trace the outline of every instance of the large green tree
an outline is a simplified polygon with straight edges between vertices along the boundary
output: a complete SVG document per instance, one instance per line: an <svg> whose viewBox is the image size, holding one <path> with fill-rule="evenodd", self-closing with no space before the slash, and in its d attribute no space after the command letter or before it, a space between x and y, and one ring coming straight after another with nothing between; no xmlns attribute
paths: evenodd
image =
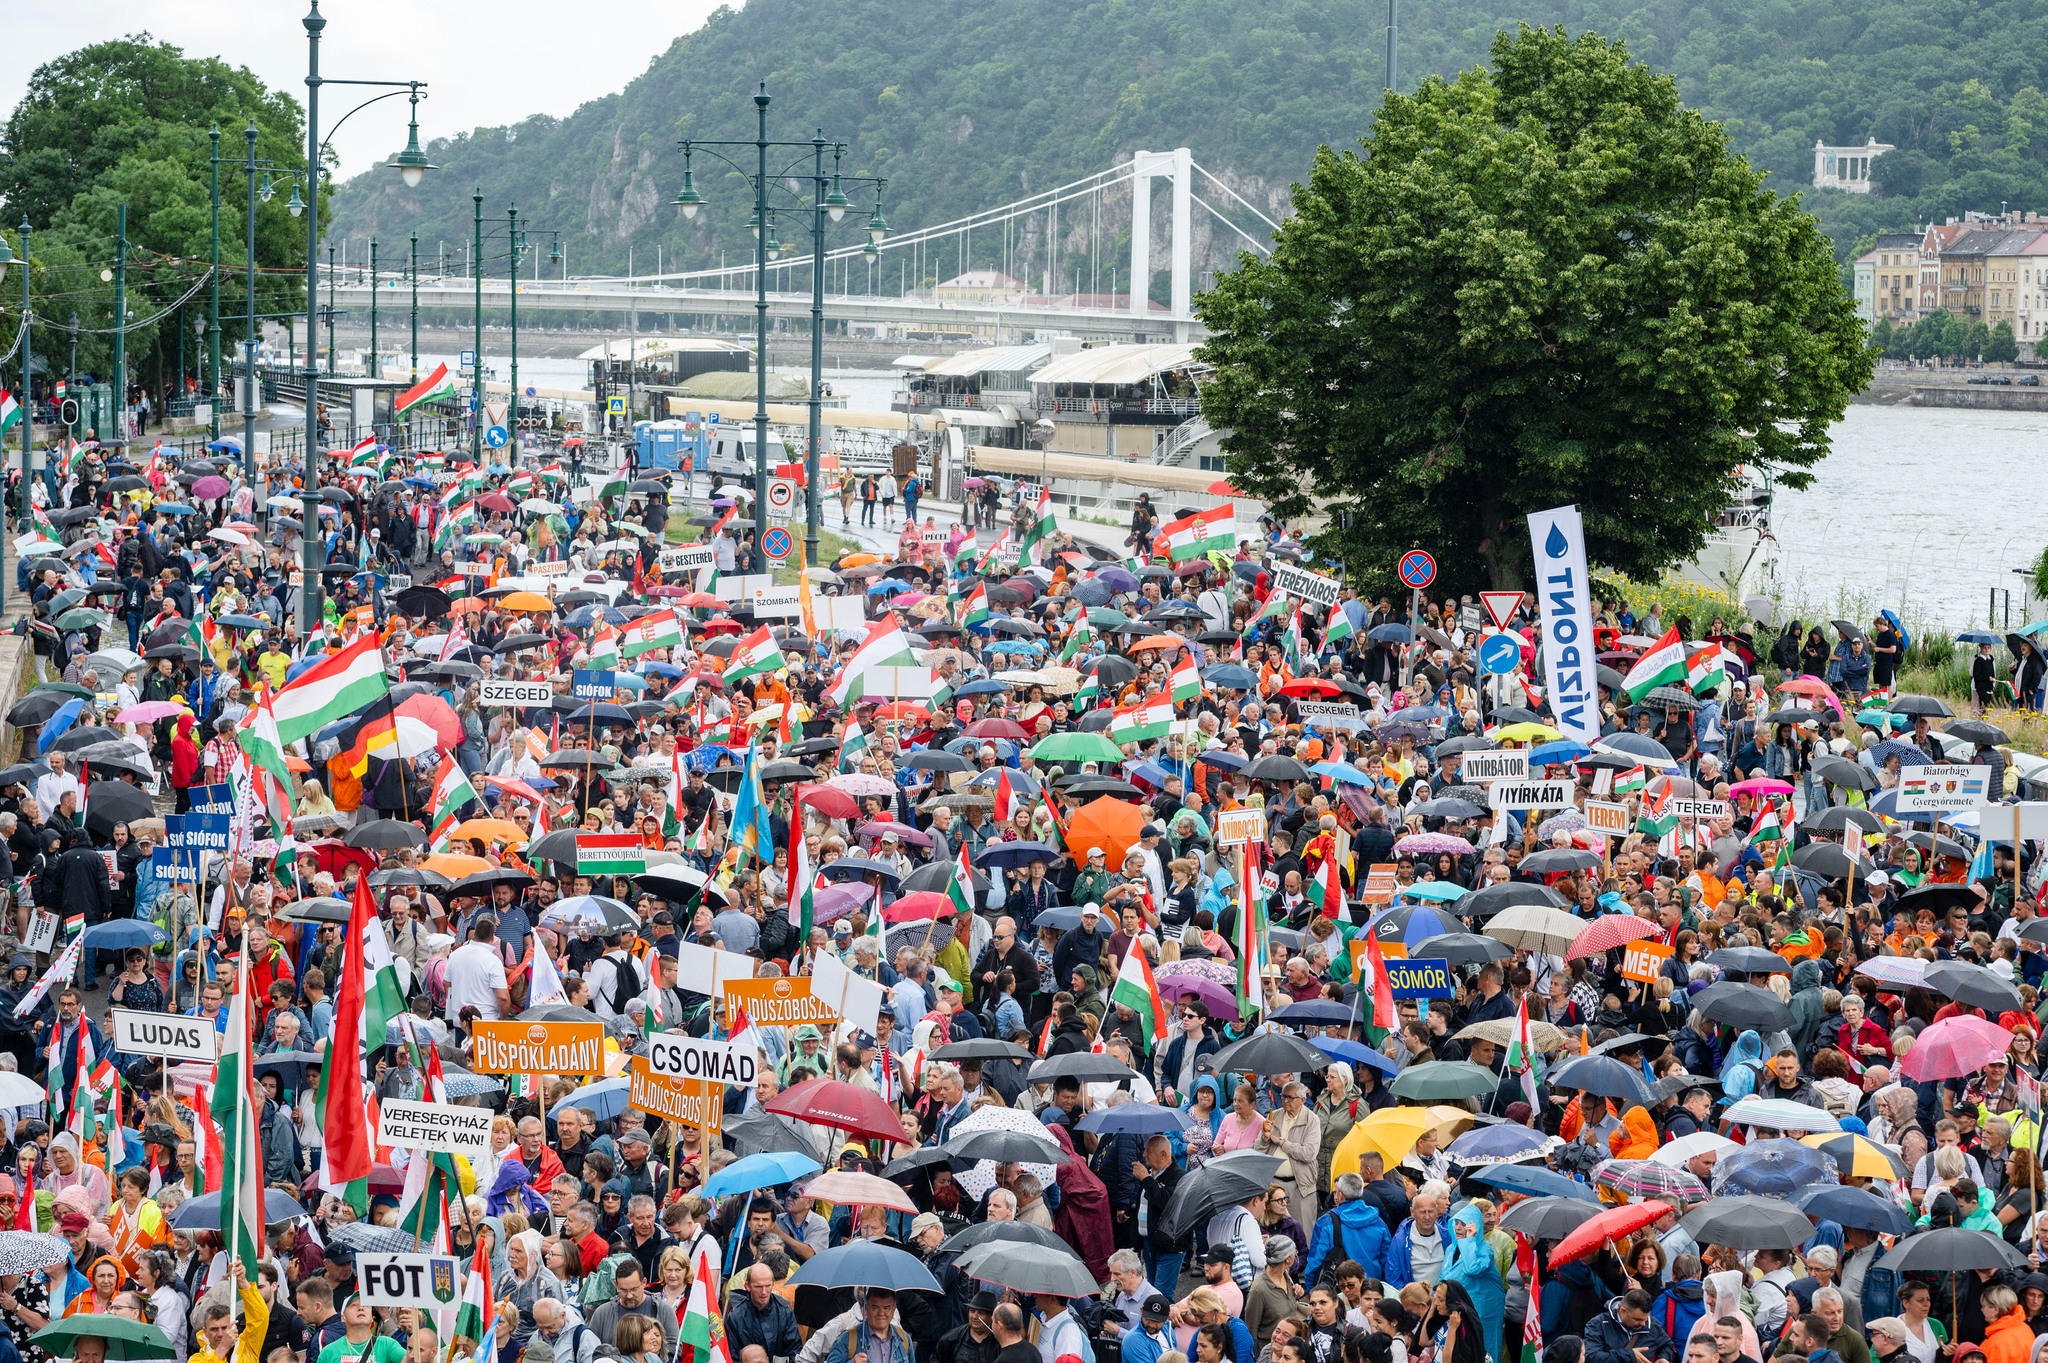
<svg viewBox="0 0 2048 1363"><path fill-rule="evenodd" d="M90 44L33 71L26 94L0 127L0 192L9 228L25 216L35 230L32 253L38 354L68 353L70 315L79 317L79 365L86 372L105 374L112 354L113 289L100 275L115 262L118 208L127 206L129 331L126 339L130 376L152 383L169 374L181 340L170 328L182 326L188 373L196 373L200 340L192 329L209 302L205 281L211 246L209 129L219 127L221 157L243 159L249 123L257 126L257 158L289 167L304 164L301 108L290 97L266 88L251 72L139 36ZM303 257L304 223L286 213L282 196L257 210L258 314L288 311L303 302L302 286L291 269ZM224 363L241 339L245 294L247 180L241 170L224 166L221 173L222 344Z"/></svg>
<svg viewBox="0 0 2048 1363"><path fill-rule="evenodd" d="M1491 65L1386 101L1360 154L1322 150L1268 261L1249 258L1198 300L1216 376L1202 391L1205 417L1222 429L1232 479L1286 517L1326 516L1317 542L1365 580L1389 578L1400 552L1419 545L1437 553L1443 586L1461 590L1525 581L1528 511L1576 502L1586 517L1591 558L1606 569L1649 578L1699 549L1740 465L1767 468L1796 489L1828 448L1828 428L1870 376L1875 360L1825 239L1797 203L1770 192L1717 126L1683 105L1673 84L1601 37L1525 27L1495 40Z"/></svg>

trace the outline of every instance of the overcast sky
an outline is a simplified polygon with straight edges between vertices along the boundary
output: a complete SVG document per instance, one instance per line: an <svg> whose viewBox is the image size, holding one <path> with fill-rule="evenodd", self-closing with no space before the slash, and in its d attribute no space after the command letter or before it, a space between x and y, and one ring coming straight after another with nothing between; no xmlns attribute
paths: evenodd
<svg viewBox="0 0 2048 1363"><path fill-rule="evenodd" d="M420 110L422 141L480 126L509 123L534 114L565 115L587 100L620 89L678 36L699 26L719 0L669 0L586 12L556 0L498 0L486 6L422 4L417 0L321 0L328 22L322 41L322 74L337 78L425 80L432 87ZM266 84L303 101L307 48L302 0L0 0L0 110L12 110L36 66L88 43L145 31L194 55L214 56L254 71ZM334 143L344 180L404 146L406 102L400 97L350 119ZM323 119L329 121L352 105L336 103L346 92L330 90L322 100Z"/></svg>

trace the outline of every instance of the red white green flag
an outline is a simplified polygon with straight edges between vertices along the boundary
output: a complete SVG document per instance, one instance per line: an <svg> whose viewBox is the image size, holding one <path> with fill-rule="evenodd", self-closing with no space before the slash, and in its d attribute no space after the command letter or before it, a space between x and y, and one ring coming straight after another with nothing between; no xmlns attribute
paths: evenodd
<svg viewBox="0 0 2048 1363"><path fill-rule="evenodd" d="M1112 987L1110 1001L1130 1008L1137 1016L1142 1028L1156 1043L1165 1041L1168 1033L1167 1010L1150 963L1135 939L1130 945Z"/></svg>

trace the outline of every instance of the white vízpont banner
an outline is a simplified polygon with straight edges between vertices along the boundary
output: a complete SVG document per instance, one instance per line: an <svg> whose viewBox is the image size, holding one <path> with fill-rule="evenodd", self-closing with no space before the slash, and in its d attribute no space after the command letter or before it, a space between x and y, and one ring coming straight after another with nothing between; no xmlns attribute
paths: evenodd
<svg viewBox="0 0 2048 1363"><path fill-rule="evenodd" d="M1542 631L1541 652L1548 698L1556 727L1568 737L1590 746L1601 736L1589 581L1586 568L1584 527L1575 505L1530 514L1529 519Z"/></svg>

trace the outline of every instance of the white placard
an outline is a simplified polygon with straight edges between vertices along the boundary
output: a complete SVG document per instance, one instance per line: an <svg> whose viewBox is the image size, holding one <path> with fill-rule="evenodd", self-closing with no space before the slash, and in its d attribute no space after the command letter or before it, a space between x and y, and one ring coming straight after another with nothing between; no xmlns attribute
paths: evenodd
<svg viewBox="0 0 2048 1363"><path fill-rule="evenodd" d="M726 981L754 978L756 959L747 955L687 942L678 944L677 975L676 989L713 997L722 996Z"/></svg>
<svg viewBox="0 0 2048 1363"><path fill-rule="evenodd" d="M552 682L505 679L486 679L480 682L479 704L490 707L525 707L551 704L554 697Z"/></svg>
<svg viewBox="0 0 2048 1363"><path fill-rule="evenodd" d="M438 1309L454 1307L458 1300L457 1260L452 1256L422 1254L360 1252L355 1260L359 1302L372 1306Z"/></svg>
<svg viewBox="0 0 2048 1363"><path fill-rule="evenodd" d="M746 1047L736 1047L724 1042L700 1040L686 1035L670 1032L656 1034L648 1039L647 1063L651 1073L667 1079L704 1081L730 1086L752 1086L756 1078L758 1055Z"/></svg>
<svg viewBox="0 0 2048 1363"><path fill-rule="evenodd" d="M1358 730L1367 726L1363 716L1355 704L1343 703L1298 701L1295 708L1303 725L1325 730Z"/></svg>
<svg viewBox="0 0 2048 1363"><path fill-rule="evenodd" d="M378 1144L462 1155L476 1160L488 1154L493 1117L491 1109L435 1102L386 1099L379 1105Z"/></svg>
<svg viewBox="0 0 2048 1363"><path fill-rule="evenodd" d="M494 565L488 562L475 562L465 561L457 565L458 572L465 577L487 577L494 571Z"/></svg>
<svg viewBox="0 0 2048 1363"><path fill-rule="evenodd" d="M1991 805L1978 808L1978 832L1981 837L1998 842L2011 842L2014 837L2014 825L2017 820L2021 838L2048 839L2048 802L2027 802L2014 805Z"/></svg>
<svg viewBox="0 0 2048 1363"><path fill-rule="evenodd" d="M868 669L860 675L861 700L928 699L936 694L938 683L936 675L929 667L880 666Z"/></svg>
<svg viewBox="0 0 2048 1363"><path fill-rule="evenodd" d="M1633 824L1628 807L1622 804L1589 800L1583 807L1587 830L1607 835L1625 836L1632 830Z"/></svg>
<svg viewBox="0 0 2048 1363"><path fill-rule="evenodd" d="M526 569L527 573L534 576L545 577L565 575L570 567L565 560L530 561Z"/></svg>
<svg viewBox="0 0 2048 1363"><path fill-rule="evenodd" d="M1698 821L1711 821L1729 816L1729 807L1724 801L1674 798L1667 801L1665 812L1680 818L1691 818Z"/></svg>
<svg viewBox="0 0 2048 1363"><path fill-rule="evenodd" d="M1216 815L1215 834L1217 846L1232 846L1264 841L1266 836L1265 810L1254 807L1222 811Z"/></svg>
<svg viewBox="0 0 2048 1363"><path fill-rule="evenodd" d="M715 550L709 545L687 545L661 550L657 555L657 566L665 573L715 567Z"/></svg>
<svg viewBox="0 0 2048 1363"><path fill-rule="evenodd" d="M756 592L775 586L772 576L765 574L735 574L721 577L713 592L723 601L738 603L751 600Z"/></svg>
<svg viewBox="0 0 2048 1363"><path fill-rule="evenodd" d="M1521 781L1528 777L1528 755L1526 750L1467 751L1459 756L1458 774L1461 782L1484 783L1503 780Z"/></svg>
<svg viewBox="0 0 2048 1363"><path fill-rule="evenodd" d="M837 1009L841 1021L835 1039L848 1039L859 1030L874 1035L880 1010L886 998L884 989L872 981L854 974L836 957L826 953L818 957L814 964L812 979L813 997Z"/></svg>
<svg viewBox="0 0 2048 1363"><path fill-rule="evenodd" d="M1575 782L1567 779L1537 781L1521 780L1497 780L1488 786L1489 808L1514 811L1572 807L1575 794Z"/></svg>
<svg viewBox="0 0 2048 1363"><path fill-rule="evenodd" d="M114 1024L113 1048L122 1053L186 1060L212 1061L217 1057L218 1031L210 1020L115 1007L111 1011Z"/></svg>
<svg viewBox="0 0 2048 1363"><path fill-rule="evenodd" d="M1549 703L1561 734L1591 747L1601 737L1601 716L1598 709L1597 664L1591 613L1591 583L1587 573L1583 522L1576 505L1535 512L1528 517L1542 626L1541 655Z"/></svg>
<svg viewBox="0 0 2048 1363"><path fill-rule="evenodd" d="M751 607L756 618L796 619L801 617L802 609L798 586L759 588L751 596Z"/></svg>
<svg viewBox="0 0 2048 1363"><path fill-rule="evenodd" d="M1947 763L1903 768L1896 791L1895 809L1900 813L1950 813L1978 807L1985 799L1990 771L1989 766Z"/></svg>
<svg viewBox="0 0 2048 1363"><path fill-rule="evenodd" d="M26 950L39 954L51 953L55 948L59 923L58 916L50 911L38 909L33 912L28 936L24 944Z"/></svg>
<svg viewBox="0 0 2048 1363"><path fill-rule="evenodd" d="M1341 585L1334 579L1308 570L1274 562L1270 567L1274 590L1286 592L1303 600L1328 608L1336 605Z"/></svg>

